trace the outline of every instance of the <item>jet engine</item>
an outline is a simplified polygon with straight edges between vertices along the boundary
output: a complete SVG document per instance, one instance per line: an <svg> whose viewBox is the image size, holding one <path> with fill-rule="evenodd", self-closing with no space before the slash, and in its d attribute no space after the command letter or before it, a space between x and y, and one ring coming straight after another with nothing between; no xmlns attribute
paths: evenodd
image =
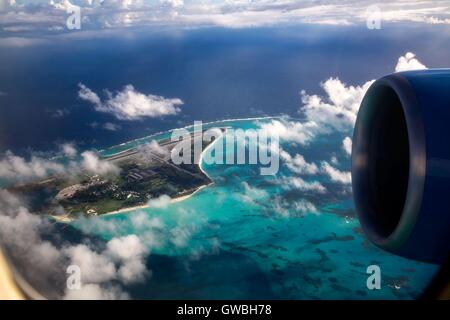
<svg viewBox="0 0 450 320"><path fill-rule="evenodd" d="M396 73L384 77L374 82L367 92L360 106L353 135L352 160L352 185L356 210L365 233L373 243L386 250L405 257L427 262L442 263L450 252L450 69L430 69Z"/></svg>

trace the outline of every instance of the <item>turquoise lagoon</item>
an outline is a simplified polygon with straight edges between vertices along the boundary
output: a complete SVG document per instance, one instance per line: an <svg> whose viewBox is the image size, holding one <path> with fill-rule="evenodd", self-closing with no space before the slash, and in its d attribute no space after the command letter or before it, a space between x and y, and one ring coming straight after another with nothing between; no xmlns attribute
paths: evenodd
<svg viewBox="0 0 450 320"><path fill-rule="evenodd" d="M151 251L146 265L150 271L144 282L126 287L132 298L155 299L391 299L412 299L418 297L438 267L402 258L383 251L368 242L354 213L350 186L332 182L326 175L302 176L305 181L319 181L326 189L325 193L295 189L288 181L296 176L280 161L280 170L276 176L261 176L257 165L201 164L203 168L214 182L187 199L159 208L149 208L98 218L75 221L72 225L83 233L107 240L113 237L135 234L141 238ZM342 135L334 134L319 137L306 147L281 142L281 146L293 155L300 152L308 162L330 161L333 156L335 165L341 170L350 170L350 160L341 149ZM235 128L257 128L261 123L271 119L247 119L211 123L206 126L225 126ZM151 140L170 137L169 131L100 151L106 156ZM381 290L368 290L366 284L368 276L365 269L374 263L381 268ZM302 206L307 201L317 208L309 212Z"/></svg>

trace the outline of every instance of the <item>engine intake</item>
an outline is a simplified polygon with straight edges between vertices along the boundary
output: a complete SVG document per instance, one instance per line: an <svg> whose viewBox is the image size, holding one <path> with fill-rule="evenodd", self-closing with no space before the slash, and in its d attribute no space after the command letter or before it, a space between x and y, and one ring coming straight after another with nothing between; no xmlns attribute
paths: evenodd
<svg viewBox="0 0 450 320"><path fill-rule="evenodd" d="M361 104L356 123L353 137L352 160L352 183L355 206L363 229L372 242L384 249L406 257L428 262L441 263L450 252L450 69L436 69L404 72L389 75L374 82L367 92Z"/></svg>

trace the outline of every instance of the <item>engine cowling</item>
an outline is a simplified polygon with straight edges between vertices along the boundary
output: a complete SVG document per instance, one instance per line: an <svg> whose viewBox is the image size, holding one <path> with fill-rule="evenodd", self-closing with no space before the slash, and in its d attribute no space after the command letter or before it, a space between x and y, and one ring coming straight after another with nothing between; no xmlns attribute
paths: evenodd
<svg viewBox="0 0 450 320"><path fill-rule="evenodd" d="M431 69L397 73L386 76L374 82L367 92L360 106L354 131L352 153L352 180L353 194L356 210L362 226L369 239L378 246L399 255L427 262L440 263L447 257L450 251L450 69Z"/></svg>

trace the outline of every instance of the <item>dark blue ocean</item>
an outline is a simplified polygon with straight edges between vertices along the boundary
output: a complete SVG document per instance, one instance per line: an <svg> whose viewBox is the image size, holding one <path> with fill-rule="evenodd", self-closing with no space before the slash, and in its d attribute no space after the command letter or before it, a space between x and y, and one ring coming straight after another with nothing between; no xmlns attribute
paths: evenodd
<svg viewBox="0 0 450 320"><path fill-rule="evenodd" d="M0 49L0 91L6 94L0 95L0 151L11 150L20 154L28 150L53 150L56 142L75 141L84 148L102 148L160 131L191 124L196 120L211 121L220 119L285 114L297 116L300 105L299 90L305 90L310 94L322 94L319 84L330 77L337 77L349 84L356 85L392 72L400 56L411 50L429 67L441 67L450 65L448 33L445 27L404 26L398 24L384 26L383 30L370 30L362 26L345 27L309 26L237 29L208 28L187 30L173 29L129 29L97 35L55 37L36 45L20 47L4 47ZM114 92L131 83L139 92L183 100L182 112L177 116L137 121L118 121L111 115L97 112L86 102L78 98L78 86L80 82L101 95L103 89ZM109 122L120 125L122 130L109 132L94 124Z"/></svg>

